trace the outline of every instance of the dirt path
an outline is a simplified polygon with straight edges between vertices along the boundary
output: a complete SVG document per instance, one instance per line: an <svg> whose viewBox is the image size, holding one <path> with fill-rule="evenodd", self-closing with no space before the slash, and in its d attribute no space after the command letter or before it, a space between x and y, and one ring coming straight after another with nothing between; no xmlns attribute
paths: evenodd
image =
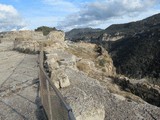
<svg viewBox="0 0 160 120"><path fill-rule="evenodd" d="M36 61L37 61L37 55L30 55L16 52L11 50L13 45L11 42L5 42L0 44L0 95L0 120L44 120L43 114L41 110L39 108L39 101L38 90L39 86L38 79L38 69Z"/></svg>

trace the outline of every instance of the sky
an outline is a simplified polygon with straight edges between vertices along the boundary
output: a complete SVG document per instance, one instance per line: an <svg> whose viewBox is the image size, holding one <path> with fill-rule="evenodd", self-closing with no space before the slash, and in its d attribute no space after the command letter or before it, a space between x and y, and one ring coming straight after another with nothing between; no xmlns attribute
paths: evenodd
<svg viewBox="0 0 160 120"><path fill-rule="evenodd" d="M155 14L160 13L160 0L0 0L0 31L21 30L27 30L25 29L33 30L40 26L44 26L55 27L58 29L66 31L70 30L74 28L84 28L86 27L99 28L106 29L109 25L114 24L126 23L128 22L140 20Z"/></svg>

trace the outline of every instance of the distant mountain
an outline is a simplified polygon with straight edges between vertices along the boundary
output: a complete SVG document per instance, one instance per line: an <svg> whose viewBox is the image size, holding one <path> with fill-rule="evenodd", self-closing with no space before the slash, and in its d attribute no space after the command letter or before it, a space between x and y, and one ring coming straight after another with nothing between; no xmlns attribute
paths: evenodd
<svg viewBox="0 0 160 120"><path fill-rule="evenodd" d="M151 27L160 23L160 13L155 15L154 15L145 19L139 21L127 23L125 24L114 24L105 29L103 32L109 34L113 35L117 33L118 32L119 34L123 34L129 36L127 35L132 35L136 33L150 28Z"/></svg>
<svg viewBox="0 0 160 120"><path fill-rule="evenodd" d="M72 31L66 32L66 39L70 39L69 40L77 42L75 41L90 41L90 39L97 38L101 33L102 29L98 29L88 28L79 28L75 29L70 30Z"/></svg>

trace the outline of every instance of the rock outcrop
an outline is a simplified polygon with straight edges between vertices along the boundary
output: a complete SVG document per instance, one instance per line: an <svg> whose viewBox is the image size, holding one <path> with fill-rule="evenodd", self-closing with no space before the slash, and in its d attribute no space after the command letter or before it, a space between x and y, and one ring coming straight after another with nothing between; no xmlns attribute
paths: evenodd
<svg viewBox="0 0 160 120"><path fill-rule="evenodd" d="M119 33L115 33L117 34L112 35L105 33L103 33L103 34L99 36L98 40L102 42L111 41L116 41L121 39L125 37L124 36L122 33L122 35Z"/></svg>
<svg viewBox="0 0 160 120"><path fill-rule="evenodd" d="M124 90L132 93L140 97L149 103L157 106L160 107L160 101L159 103L160 97L160 87L156 85L149 84L145 79L143 80L138 80L140 81L135 80L131 79L133 80L123 78L119 79L120 78L116 78L115 77L114 82L117 84Z"/></svg>

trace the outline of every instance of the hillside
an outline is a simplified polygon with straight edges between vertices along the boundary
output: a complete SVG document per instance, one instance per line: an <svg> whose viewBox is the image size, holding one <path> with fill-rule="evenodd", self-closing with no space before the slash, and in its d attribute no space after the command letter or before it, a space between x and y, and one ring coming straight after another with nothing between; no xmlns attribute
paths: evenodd
<svg viewBox="0 0 160 120"><path fill-rule="evenodd" d="M77 42L78 41L90 41L91 38L97 38L101 33L102 29L98 29L86 28L78 28L76 29L72 29L71 31L67 32L66 33L66 39L70 39L69 40Z"/></svg>
<svg viewBox="0 0 160 120"><path fill-rule="evenodd" d="M110 54L111 54L115 65L117 69L117 72L123 74L128 75L132 77L138 78L149 77L159 79L160 77L160 53L160 25L157 25L141 33L137 33L137 34L130 37L125 38L118 41L117 41L110 43Z"/></svg>
<svg viewBox="0 0 160 120"><path fill-rule="evenodd" d="M113 34L110 36L115 36L116 33L120 33L119 37L123 34L122 38L116 41L109 40L105 41L99 41L99 43L103 45L109 52L111 55L115 65L118 73L126 75L130 77L137 78L150 78L155 82L159 84L160 72L160 43L159 39L160 37L160 14L157 14L150 17L140 21L134 22L118 25L112 25L104 31L108 33L106 34Z"/></svg>
<svg viewBox="0 0 160 120"><path fill-rule="evenodd" d="M114 24L105 29L103 32L109 34L113 35L117 33L118 32L121 34L128 35L126 36L134 34L141 31L148 29L154 25L156 25L160 23L160 13L155 15L154 15L145 19L139 21L127 23L125 24Z"/></svg>

